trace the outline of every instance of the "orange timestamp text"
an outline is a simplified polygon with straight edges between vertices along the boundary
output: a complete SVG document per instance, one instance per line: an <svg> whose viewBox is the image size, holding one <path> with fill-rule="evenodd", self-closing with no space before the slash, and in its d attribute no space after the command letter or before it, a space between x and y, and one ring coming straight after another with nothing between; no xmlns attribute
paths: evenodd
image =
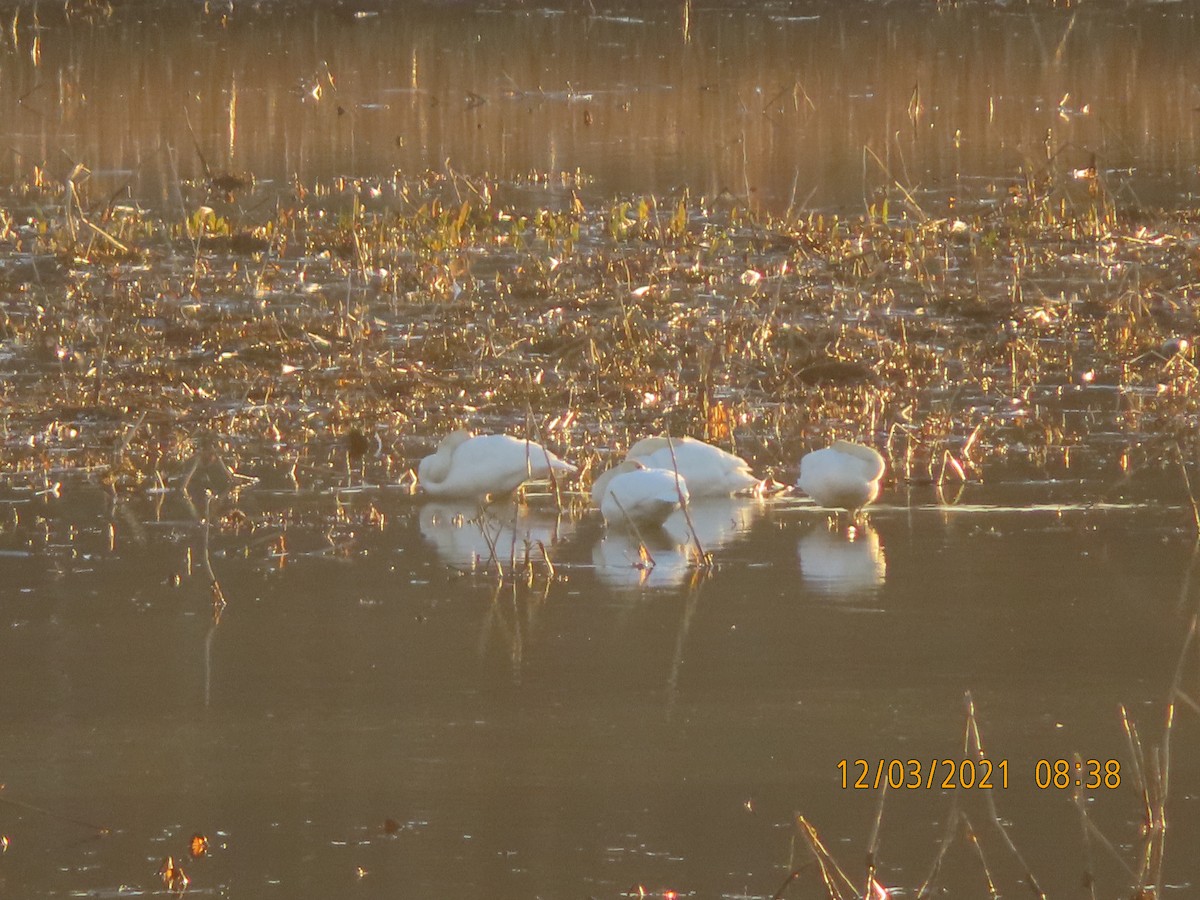
<svg viewBox="0 0 1200 900"><path fill-rule="evenodd" d="M1035 766L1035 784L1040 789L1058 789L1081 788L1091 790L1102 788L1115 789L1121 785L1121 768L1120 761L1115 759L1082 759L1077 757L1072 760L1062 759L1038 759Z"/></svg>
<svg viewBox="0 0 1200 900"><path fill-rule="evenodd" d="M1009 788L1009 760L936 758L928 759L880 759L875 760L857 759L853 760L841 759L837 764L843 789L866 789L877 790L885 785L891 789L982 789Z"/></svg>
<svg viewBox="0 0 1200 900"><path fill-rule="evenodd" d="M924 759L881 759L843 759L836 762L842 788L877 790L885 786L891 789L1007 789L1009 785L1009 760L936 758ZM1034 785L1039 789L1117 789L1122 783L1121 762L1115 759L1038 759L1034 766Z"/></svg>

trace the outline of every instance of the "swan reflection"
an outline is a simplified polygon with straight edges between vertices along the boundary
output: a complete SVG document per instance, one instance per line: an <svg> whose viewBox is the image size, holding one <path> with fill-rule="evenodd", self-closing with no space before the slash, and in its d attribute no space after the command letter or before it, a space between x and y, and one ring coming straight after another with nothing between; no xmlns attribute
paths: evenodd
<svg viewBox="0 0 1200 900"><path fill-rule="evenodd" d="M817 592L830 595L844 595L875 590L883 585L886 575L886 564L878 533L868 526L857 526L842 530L834 530L822 525L805 534L797 544L802 580L807 587Z"/></svg>
<svg viewBox="0 0 1200 900"><path fill-rule="evenodd" d="M440 559L451 566L494 570L499 565L507 570L513 561L519 564L525 560L527 554L535 560L542 558L539 542L549 551L553 545L569 534L573 526L561 518L552 510L537 510L506 503L481 506L478 502L429 502L420 509L418 521L422 536L433 545Z"/></svg>
<svg viewBox="0 0 1200 900"><path fill-rule="evenodd" d="M592 555L598 578L605 584L615 587L668 587L680 585L696 570L697 552L684 512L680 510L670 515L661 528L643 529L640 533L652 560L643 557L638 536L621 529L609 529L593 548ZM716 552L747 531L763 508L760 501L744 498L706 498L689 503L688 512L700 547L706 553Z"/></svg>

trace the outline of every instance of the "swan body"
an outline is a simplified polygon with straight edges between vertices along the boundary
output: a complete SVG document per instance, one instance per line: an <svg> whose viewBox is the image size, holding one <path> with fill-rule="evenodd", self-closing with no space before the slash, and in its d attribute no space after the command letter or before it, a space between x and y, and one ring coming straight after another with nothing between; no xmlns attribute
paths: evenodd
<svg viewBox="0 0 1200 900"><path fill-rule="evenodd" d="M600 509L606 523L611 526L660 527L672 513L688 501L689 491L685 478L663 468L650 468L635 460L627 460L597 478L592 491L592 500Z"/></svg>
<svg viewBox="0 0 1200 900"><path fill-rule="evenodd" d="M508 494L527 481L548 479L553 474L573 474L577 469L534 442L506 435L473 435L469 432L460 430L452 433L443 440L435 453L422 459L418 467L418 483L431 496L441 498L478 498Z"/></svg>
<svg viewBox="0 0 1200 900"><path fill-rule="evenodd" d="M743 459L718 447L690 437L671 438L656 436L640 440L629 449L626 458L639 461L649 468L660 468L672 472L677 470L686 481L692 498L728 496L755 487L759 482L750 471L749 466Z"/></svg>
<svg viewBox="0 0 1200 900"><path fill-rule="evenodd" d="M800 472L797 485L821 506L844 509L853 513L874 501L879 493L881 479L886 469L884 458L871 447L838 439L829 447L808 453L800 460Z"/></svg>

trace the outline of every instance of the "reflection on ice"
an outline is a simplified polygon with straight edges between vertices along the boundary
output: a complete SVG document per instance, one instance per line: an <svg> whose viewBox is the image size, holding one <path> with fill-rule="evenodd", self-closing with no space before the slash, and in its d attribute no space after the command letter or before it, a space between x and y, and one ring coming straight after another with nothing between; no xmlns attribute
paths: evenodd
<svg viewBox="0 0 1200 900"><path fill-rule="evenodd" d="M494 570L498 564L507 570L514 561L519 564L529 557L536 560L542 557L541 544L548 550L572 531L573 525L559 517L554 510L537 510L505 503L482 506L476 502L432 502L424 505L419 512L419 525L422 536L433 544L440 559L451 566Z"/></svg>
<svg viewBox="0 0 1200 900"><path fill-rule="evenodd" d="M883 585L886 575L886 562L877 532L868 526L857 526L842 530L833 530L823 524L809 532L799 540L798 549L802 580L806 587L820 593L832 595L845 595L877 589Z"/></svg>
<svg viewBox="0 0 1200 900"><path fill-rule="evenodd" d="M681 509L672 514L660 529L642 530L641 534L652 561L643 557L638 537L621 529L609 529L593 549L592 556L599 580L611 586L671 587L681 584L695 567L696 550L687 517ZM688 514L701 549L706 553L716 553L739 535L744 534L763 507L759 500L728 497L703 499L689 503Z"/></svg>

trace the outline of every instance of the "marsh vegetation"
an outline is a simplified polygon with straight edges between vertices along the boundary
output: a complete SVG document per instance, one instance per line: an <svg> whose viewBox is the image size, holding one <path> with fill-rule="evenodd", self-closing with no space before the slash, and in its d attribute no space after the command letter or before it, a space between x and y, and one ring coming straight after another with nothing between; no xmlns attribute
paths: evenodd
<svg viewBox="0 0 1200 900"><path fill-rule="evenodd" d="M1196 844L1196 740L1196 497L1200 379L1194 354L1200 281L1191 10L1161 7L1008 10L983 4L898 11L784 3L730 11L686 2L661 13L497 8L335 11L286 6L189 10L154 24L145 6L12 7L0 65L7 154L0 200L0 614L0 708L12 726L1 740L0 885L49 894L156 888L237 896L454 891L509 897L693 893L771 897L804 888L846 898L872 885L1037 885L1059 895L1086 879L1095 896L1189 896L1200 872L1164 848ZM587 500L592 480L642 437L663 433L707 439L746 457L757 475L792 484L802 453L844 439L875 446L888 462L883 494L868 523L846 533L796 496L695 501L649 536L605 532ZM413 489L416 463L459 428L533 438L580 469L555 488L487 506L427 501ZM838 759L981 755L1012 757L1014 787L993 797L928 790L920 798L839 789ZM1034 761L1080 755L1123 763L1122 791L1033 791Z"/></svg>

